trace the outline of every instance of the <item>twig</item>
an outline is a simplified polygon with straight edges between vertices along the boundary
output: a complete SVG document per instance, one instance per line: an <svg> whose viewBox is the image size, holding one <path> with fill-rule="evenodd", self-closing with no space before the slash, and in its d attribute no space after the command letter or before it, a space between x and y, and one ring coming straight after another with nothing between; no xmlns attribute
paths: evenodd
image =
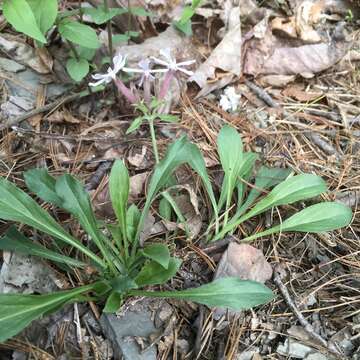
<svg viewBox="0 0 360 360"><path fill-rule="evenodd" d="M34 116L54 109L64 104L89 95L91 94L87 90L79 93L72 94L57 100L49 104L40 107L30 111L17 117L3 122L0 126L0 131L11 127L18 124L23 121L29 118Z"/></svg>
<svg viewBox="0 0 360 360"><path fill-rule="evenodd" d="M283 297L285 301L296 317L301 325L303 326L305 331L314 339L316 340L324 347L330 352L339 357L340 353L330 348L328 342L324 339L317 333L315 331L313 327L305 318L292 300L290 295L286 287L282 281L283 275L283 270L280 265L277 265L274 270L273 281L277 286Z"/></svg>
<svg viewBox="0 0 360 360"><path fill-rule="evenodd" d="M100 163L95 172L91 177L88 183L86 184L85 189L88 191L95 189L98 186L106 172L111 168L112 162L113 161L105 161L101 163Z"/></svg>
<svg viewBox="0 0 360 360"><path fill-rule="evenodd" d="M337 159L341 159L342 156L340 155L332 145L320 137L320 135L316 134L313 132L305 132L304 135L310 140L327 154L330 155L335 155Z"/></svg>
<svg viewBox="0 0 360 360"><path fill-rule="evenodd" d="M262 100L269 106L274 108L278 108L279 106L280 105L276 103L266 91L260 87L256 85L252 82L248 80L245 80L245 83L251 91L252 91Z"/></svg>

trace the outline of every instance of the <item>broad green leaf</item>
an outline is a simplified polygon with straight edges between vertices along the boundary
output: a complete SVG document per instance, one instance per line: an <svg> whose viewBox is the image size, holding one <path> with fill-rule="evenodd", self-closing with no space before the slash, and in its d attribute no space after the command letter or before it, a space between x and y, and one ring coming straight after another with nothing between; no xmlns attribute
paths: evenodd
<svg viewBox="0 0 360 360"><path fill-rule="evenodd" d="M41 295L5 294L0 294L0 342L3 342L17 334L34 320L49 313L57 310L66 304L85 300L82 294L95 289L96 284L93 284L74 289L51 294Z"/></svg>
<svg viewBox="0 0 360 360"><path fill-rule="evenodd" d="M118 15L120 15L128 12L126 8L109 8L107 11L104 6L100 5L96 8L86 7L82 9L83 13L87 15L91 16L92 20L98 25L105 23L109 20Z"/></svg>
<svg viewBox="0 0 360 360"><path fill-rule="evenodd" d="M239 177L243 162L243 147L240 135L235 129L226 125L221 129L217 139L217 146L221 164L224 172L224 176L218 208L221 209L226 202L226 208L230 207L230 201L237 182Z"/></svg>
<svg viewBox="0 0 360 360"><path fill-rule="evenodd" d="M2 8L4 16L9 23L18 31L25 34L38 41L42 43L46 43L46 39L43 35L36 21L35 15L26 0L5 0Z"/></svg>
<svg viewBox="0 0 360 360"><path fill-rule="evenodd" d="M109 249L104 246L103 238L98 228L98 224L92 209L89 196L80 182L69 174L64 174L57 179L55 188L57 193L63 200L62 207L75 217L79 222L84 230L88 233L103 255L109 260L110 256L109 253Z"/></svg>
<svg viewBox="0 0 360 360"><path fill-rule="evenodd" d="M96 51L97 50L84 47L78 45L76 48L79 58L85 59L89 61L91 61L94 57L96 53Z"/></svg>
<svg viewBox="0 0 360 360"><path fill-rule="evenodd" d="M60 240L78 249L89 257L99 265L103 267L105 266L102 260L93 253L79 241L68 234L57 222L28 195L9 181L3 178L0 178L0 218L6 220L19 222L31 226Z"/></svg>
<svg viewBox="0 0 360 360"><path fill-rule="evenodd" d="M132 15L139 16L148 17L152 17L153 15L153 13L145 10L144 8L140 7L130 7L130 11Z"/></svg>
<svg viewBox="0 0 360 360"><path fill-rule="evenodd" d="M113 43L115 44L123 42L126 42L130 39L134 37L139 37L140 33L135 31L127 31L127 32L123 34L119 34L113 35L112 40L113 38Z"/></svg>
<svg viewBox="0 0 360 360"><path fill-rule="evenodd" d="M162 121L173 123L178 122L179 120L178 116L173 115L169 114L158 114L157 117Z"/></svg>
<svg viewBox="0 0 360 360"><path fill-rule="evenodd" d="M126 134L129 134L133 132L138 129L141 125L143 121L146 118L143 116L138 116L140 117L136 117L132 122L129 128L127 129Z"/></svg>
<svg viewBox="0 0 360 360"><path fill-rule="evenodd" d="M89 70L89 64L87 60L83 58L81 58L78 60L74 58L69 58L66 63L66 67L67 71L70 76L74 81L79 82L88 74Z"/></svg>
<svg viewBox="0 0 360 360"><path fill-rule="evenodd" d="M180 299L190 301L192 301L212 307L220 307L229 308L235 310L242 310L266 303L272 300L274 296L271 290L264 285L254 281L244 280L234 277L227 277L215 280L209 284L203 285L197 288L193 288L180 291L158 291L153 292L149 291L133 290L129 291L133 295L138 295L150 297L159 297Z"/></svg>
<svg viewBox="0 0 360 360"><path fill-rule="evenodd" d="M117 312L120 308L123 301L123 296L118 292L112 291L108 297L107 299L104 307L103 310L104 313L113 313Z"/></svg>
<svg viewBox="0 0 360 360"><path fill-rule="evenodd" d="M236 217L242 215L255 201L264 191L278 184L286 179L290 175L291 171L290 169L272 168L268 168L264 166L260 168L260 169L256 176L254 186L251 190L247 197L245 202L236 213Z"/></svg>
<svg viewBox="0 0 360 360"><path fill-rule="evenodd" d="M113 290L119 293L125 293L129 290L131 289L135 289L138 287L134 280L128 276L124 276L120 275L122 276L117 276L117 277L110 280L110 285Z"/></svg>
<svg viewBox="0 0 360 360"><path fill-rule="evenodd" d="M135 204L132 204L128 209L126 213L126 217L127 237L130 242L133 242L136 232L137 227L141 216L140 210L138 208Z"/></svg>
<svg viewBox="0 0 360 360"><path fill-rule="evenodd" d="M146 201L144 206L135 237L137 242L141 231L152 202L160 189L168 182L174 170L182 164L187 163L199 174L202 179L209 196L215 212L217 212L217 207L215 198L212 189L210 181L207 174L204 160L199 150L195 145L190 143L187 138L184 136L170 145L164 157L157 166L156 166L150 181L147 193Z"/></svg>
<svg viewBox="0 0 360 360"><path fill-rule="evenodd" d="M30 191L37 195L39 198L51 204L53 204L61 208L62 206L62 199L57 194L55 189L56 179L48 173L47 169L43 168L39 168L37 169L33 169L29 170L24 173L24 177L26 185Z"/></svg>
<svg viewBox="0 0 360 360"><path fill-rule="evenodd" d="M166 269L168 269L169 265L170 258L170 254L169 250L167 246L163 244L152 244L144 247L144 248L141 252L144 256L156 262Z"/></svg>
<svg viewBox="0 0 360 360"><path fill-rule="evenodd" d="M150 261L144 265L135 279L136 284L140 287L147 285L156 285L165 283L173 277L174 277L181 265L181 260L177 258L170 258L167 270L161 265L157 262L153 261Z"/></svg>
<svg viewBox="0 0 360 360"><path fill-rule="evenodd" d="M244 241L250 241L262 236L266 236L274 233L281 232L297 231L300 232L312 232L314 233L330 231L347 226L352 221L352 212L350 208L342 204L335 202L323 202L308 207L295 214L283 222L283 223L265 231L258 233L244 239Z"/></svg>
<svg viewBox="0 0 360 360"><path fill-rule="evenodd" d="M126 213L129 191L129 176L128 171L124 163L120 160L116 160L113 165L111 170L109 182L110 197L114 211L119 222L121 230L123 235L123 239L127 240L127 234Z"/></svg>
<svg viewBox="0 0 360 360"><path fill-rule="evenodd" d="M58 4L57 0L27 0L27 1L31 8L34 14L37 23L42 33L44 34L52 27L55 22L57 16L58 10Z"/></svg>
<svg viewBox="0 0 360 360"><path fill-rule="evenodd" d="M97 37L95 30L89 26L66 18L60 22L58 26L59 32L63 38L67 40L80 45L87 48L96 49L100 47L100 43Z"/></svg>
<svg viewBox="0 0 360 360"><path fill-rule="evenodd" d="M58 253L54 251L50 250L43 246L27 238L14 227L12 226L5 234L0 240L0 250L17 252L23 254L35 256L50 260L70 266L80 267L84 267L87 265L85 263L71 258Z"/></svg>

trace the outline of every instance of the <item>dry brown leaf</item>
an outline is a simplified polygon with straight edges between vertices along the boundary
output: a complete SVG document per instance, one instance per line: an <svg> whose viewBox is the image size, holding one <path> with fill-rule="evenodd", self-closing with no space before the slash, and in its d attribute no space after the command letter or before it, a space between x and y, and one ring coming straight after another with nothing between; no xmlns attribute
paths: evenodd
<svg viewBox="0 0 360 360"><path fill-rule="evenodd" d="M261 251L247 244L238 244L233 242L229 244L227 249L223 254L216 271L215 278L218 278L232 276L238 277L244 280L254 280L263 283L271 278L272 274L272 267L266 260L266 259Z"/></svg>
<svg viewBox="0 0 360 360"><path fill-rule="evenodd" d="M143 172L145 173L140 173L130 177L130 191L129 195L130 199L136 199L140 197L144 192L145 185L147 177L148 177L150 172Z"/></svg>
<svg viewBox="0 0 360 360"><path fill-rule="evenodd" d="M43 61L44 56L44 52L42 52L40 57L36 50L27 44L19 41L16 37L6 34L2 34L0 37L0 49L7 54L14 60L24 65L28 66L37 72L41 74L48 74L50 71L48 66L50 61Z"/></svg>
<svg viewBox="0 0 360 360"><path fill-rule="evenodd" d="M240 76L241 70L241 33L240 24L225 35L223 39L212 52L208 59L198 68L190 79L190 80L194 81L202 88L208 85L208 81L219 81L216 77L216 71L218 70L230 73L231 77ZM212 89L214 91L214 83L211 83Z"/></svg>
<svg viewBox="0 0 360 360"><path fill-rule="evenodd" d="M291 97L299 101L303 102L307 102L312 101L318 98L324 94L320 92L316 92L306 91L302 85L298 84L294 84L294 85L286 87L282 92L283 96Z"/></svg>
<svg viewBox="0 0 360 360"><path fill-rule="evenodd" d="M315 3L312 1L306 0L301 3L297 10L295 18L295 25L296 31L300 38L306 43L312 43L310 44L321 42L321 37L318 33L312 26L319 21L324 7L324 3L323 1Z"/></svg>

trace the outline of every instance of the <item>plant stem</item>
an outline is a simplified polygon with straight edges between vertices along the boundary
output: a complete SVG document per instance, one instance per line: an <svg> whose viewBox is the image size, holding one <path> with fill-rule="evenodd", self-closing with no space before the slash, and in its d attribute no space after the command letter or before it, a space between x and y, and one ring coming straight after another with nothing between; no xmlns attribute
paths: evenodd
<svg viewBox="0 0 360 360"><path fill-rule="evenodd" d="M113 48L112 33L111 20L110 18L107 22L108 43L109 54L112 67L114 65L113 62ZM108 0L103 0L103 1L105 12L109 12Z"/></svg>
<svg viewBox="0 0 360 360"><path fill-rule="evenodd" d="M148 121L150 121L149 122L151 137L152 144L155 158L157 165L159 162L159 158L157 144L155 132L154 125L154 120L151 116Z"/></svg>

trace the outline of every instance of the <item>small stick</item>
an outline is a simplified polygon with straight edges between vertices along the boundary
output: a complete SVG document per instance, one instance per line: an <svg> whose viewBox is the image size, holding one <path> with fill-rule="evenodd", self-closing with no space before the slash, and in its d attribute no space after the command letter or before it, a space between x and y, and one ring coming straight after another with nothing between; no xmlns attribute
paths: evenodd
<svg viewBox="0 0 360 360"><path fill-rule="evenodd" d="M278 108L279 106L271 97L265 90L260 87L256 85L252 82L248 80L245 80L245 83L251 91L252 91L263 101L269 106L274 108Z"/></svg>
<svg viewBox="0 0 360 360"><path fill-rule="evenodd" d="M317 333L315 331L313 327L305 318L292 300L290 295L286 287L282 281L283 275L283 270L280 265L277 265L274 270L273 281L277 286L283 297L285 301L296 317L301 325L303 326L305 331L313 338L315 339L323 346L327 349L333 354L339 356L340 354L332 349L330 349L328 342L324 339Z"/></svg>

